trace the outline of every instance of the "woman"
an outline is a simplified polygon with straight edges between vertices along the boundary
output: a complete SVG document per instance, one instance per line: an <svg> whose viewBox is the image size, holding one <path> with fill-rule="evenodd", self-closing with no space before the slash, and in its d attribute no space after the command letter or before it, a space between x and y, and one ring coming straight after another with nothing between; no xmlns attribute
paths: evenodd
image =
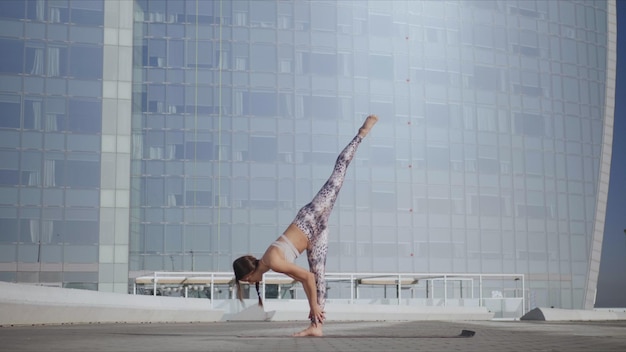
<svg viewBox="0 0 626 352"><path fill-rule="evenodd" d="M326 290L325 273L325 267L328 244L328 234L327 225L329 217L338 193L344 181L347 168L363 138L367 135L379 118L375 115L370 115L366 119L358 133L339 155L331 176L310 203L301 208L294 220L280 237L272 243L260 259L249 255L241 257L233 262L239 300L243 300L239 281L255 283L260 306L262 303L259 288L259 283L262 279L264 273L270 270L288 275L302 284L307 297L310 309L309 318L311 322L309 327L293 335L296 336L322 336L322 324L325 319L324 307ZM309 266L309 271L294 264L295 259L306 249Z"/></svg>

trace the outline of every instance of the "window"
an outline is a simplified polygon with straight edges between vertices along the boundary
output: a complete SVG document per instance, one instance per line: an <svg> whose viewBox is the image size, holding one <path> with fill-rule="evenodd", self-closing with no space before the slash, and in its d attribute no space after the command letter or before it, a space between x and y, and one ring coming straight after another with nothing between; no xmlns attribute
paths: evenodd
<svg viewBox="0 0 626 352"><path fill-rule="evenodd" d="M21 19L25 17L25 2L22 0L4 0L0 2L0 17ZM28 4L31 5L33 4Z"/></svg>
<svg viewBox="0 0 626 352"><path fill-rule="evenodd" d="M530 218L539 219L554 218L552 207L548 207L543 205L517 205L517 216L522 217L526 217Z"/></svg>
<svg viewBox="0 0 626 352"><path fill-rule="evenodd" d="M541 97L543 94L543 90L541 87L527 86L529 85L514 84L513 87L513 91L515 94L528 95L526 96Z"/></svg>
<svg viewBox="0 0 626 352"><path fill-rule="evenodd" d="M268 116L276 116L278 112L277 107L276 98L274 93L262 92L249 92L251 93L244 92L243 95L244 99L243 104L243 115Z"/></svg>
<svg viewBox="0 0 626 352"><path fill-rule="evenodd" d="M389 77L393 77L394 71L394 65L392 56L373 55L369 55L369 72L370 78L389 79Z"/></svg>
<svg viewBox="0 0 626 352"><path fill-rule="evenodd" d="M474 66L474 78L473 82L475 87L478 89L482 89L486 90L497 91L501 90L501 83L500 70L497 68L478 66Z"/></svg>
<svg viewBox="0 0 626 352"><path fill-rule="evenodd" d="M434 127L447 128L449 124L448 105L427 103L425 105L425 112L427 124L430 127Z"/></svg>
<svg viewBox="0 0 626 352"><path fill-rule="evenodd" d="M97 101L91 101L71 99L69 103L69 117L67 129L74 132L93 133L97 133L101 131L101 121L102 111L101 102Z"/></svg>
<svg viewBox="0 0 626 352"><path fill-rule="evenodd" d="M0 119L0 127L11 128L20 128L20 117L21 107L20 100L19 96L13 95L0 95L0 111L2 112L2 116Z"/></svg>
<svg viewBox="0 0 626 352"><path fill-rule="evenodd" d="M212 192L208 191L186 191L186 200L185 205L192 206L212 206L213 204L212 196Z"/></svg>
<svg viewBox="0 0 626 352"><path fill-rule="evenodd" d="M66 185L72 187L90 187L97 188L100 183L100 163L97 161L67 160L66 163L66 178L65 176Z"/></svg>
<svg viewBox="0 0 626 352"><path fill-rule="evenodd" d="M267 137L253 136L250 141L249 160L263 162L271 162L277 160L277 142L275 138L271 137Z"/></svg>
<svg viewBox="0 0 626 352"><path fill-rule="evenodd" d="M72 2L71 14L71 22L76 24L92 26L102 26L104 14L103 13L103 2L99 0L83 0Z"/></svg>
<svg viewBox="0 0 626 352"><path fill-rule="evenodd" d="M186 142L185 147L185 159L194 160L214 160L213 151L213 146L212 142L202 142L199 141L195 142Z"/></svg>
<svg viewBox="0 0 626 352"><path fill-rule="evenodd" d="M470 199L471 199L471 207L469 212L473 215L492 216L500 216L502 212L505 208L503 199L497 196L485 195L472 195Z"/></svg>
<svg viewBox="0 0 626 352"><path fill-rule="evenodd" d="M209 68L213 68L213 60L214 56L212 43L207 41L196 41L187 46L187 67ZM164 64L155 60L164 60L165 54L165 41L151 41L150 54L150 66L164 66ZM158 46L152 47L158 44Z"/></svg>
<svg viewBox="0 0 626 352"><path fill-rule="evenodd" d="M442 147L428 147L428 166L429 170L446 170L446 171L450 169L450 162L449 149Z"/></svg>
<svg viewBox="0 0 626 352"><path fill-rule="evenodd" d="M479 156L478 161L478 169L481 174L499 174L500 172L500 164L498 160L487 158L480 158Z"/></svg>
<svg viewBox="0 0 626 352"><path fill-rule="evenodd" d="M6 169L0 169L0 185L14 186L20 184L21 175L20 171L16 170Z"/></svg>
<svg viewBox="0 0 626 352"><path fill-rule="evenodd" d="M0 221L0 228L2 228L2 231L0 231L0 243L12 243L18 241L18 219L6 219L2 218Z"/></svg>
<svg viewBox="0 0 626 352"><path fill-rule="evenodd" d="M249 64L252 71L262 71L277 72L277 58L276 47L272 45L256 44L252 44L249 58L250 58Z"/></svg>
<svg viewBox="0 0 626 352"><path fill-rule="evenodd" d="M545 126L544 125L544 120L543 116L534 114L526 113L516 113L514 117L514 133L522 135L540 137L544 135Z"/></svg>
<svg viewBox="0 0 626 352"><path fill-rule="evenodd" d="M337 71L337 57L335 54L323 53L318 53L298 52L296 55L296 69L297 73L323 75L336 75Z"/></svg>
<svg viewBox="0 0 626 352"><path fill-rule="evenodd" d="M66 243L74 245L91 244L98 244L99 228L99 223L96 221L68 221L70 220L64 222L63 239Z"/></svg>
<svg viewBox="0 0 626 352"><path fill-rule="evenodd" d="M24 49L24 42L20 40L0 39L0 47L5 54L0 56L0 72L11 73L23 73ZM0 3L4 3L1 0Z"/></svg>
<svg viewBox="0 0 626 352"><path fill-rule="evenodd" d="M101 47L75 46L70 47L69 72L70 75L77 78L96 79L102 78L103 55Z"/></svg>
<svg viewBox="0 0 626 352"><path fill-rule="evenodd" d="M396 161L395 152L394 148L390 147L384 147L380 146L376 147L373 146L371 149L371 160L373 165L380 166L391 166L395 165Z"/></svg>
<svg viewBox="0 0 626 352"><path fill-rule="evenodd" d="M316 96L304 96L304 114L307 116L311 116L315 118L326 119L336 119L338 111L339 105L339 101L336 97Z"/></svg>
<svg viewBox="0 0 626 352"><path fill-rule="evenodd" d="M268 2L250 1L250 25L253 27L275 27L276 25L277 12L275 3ZM245 26L245 19L243 22Z"/></svg>
<svg viewBox="0 0 626 352"><path fill-rule="evenodd" d="M25 69L25 73L35 75L44 75L44 45L41 43L27 43L25 57L26 66Z"/></svg>
<svg viewBox="0 0 626 352"><path fill-rule="evenodd" d="M392 37L393 25L393 20L392 16L388 15L376 14L371 14L369 18L369 34L374 35L388 37Z"/></svg>

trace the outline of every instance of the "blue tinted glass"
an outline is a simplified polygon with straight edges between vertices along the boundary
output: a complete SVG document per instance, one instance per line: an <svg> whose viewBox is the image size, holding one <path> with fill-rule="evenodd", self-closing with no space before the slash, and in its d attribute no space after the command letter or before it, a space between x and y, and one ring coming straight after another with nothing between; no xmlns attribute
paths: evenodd
<svg viewBox="0 0 626 352"><path fill-rule="evenodd" d="M88 78L97 79L102 78L103 54L102 47L73 46L70 50L69 67L69 72L71 76L78 78Z"/></svg>
<svg viewBox="0 0 626 352"><path fill-rule="evenodd" d="M24 49L24 42L19 40L4 39L0 39L0 48L3 52L12 54L8 55L0 55L0 72L9 73L23 73Z"/></svg>
<svg viewBox="0 0 626 352"><path fill-rule="evenodd" d="M69 131L79 132L96 133L101 132L101 118L102 112L101 102L97 101L86 101L74 99L71 99L69 103L69 112L68 125L67 127Z"/></svg>
<svg viewBox="0 0 626 352"><path fill-rule="evenodd" d="M0 17L13 18L20 19L25 18L25 13L26 3L22 0L4 0L0 2Z"/></svg>

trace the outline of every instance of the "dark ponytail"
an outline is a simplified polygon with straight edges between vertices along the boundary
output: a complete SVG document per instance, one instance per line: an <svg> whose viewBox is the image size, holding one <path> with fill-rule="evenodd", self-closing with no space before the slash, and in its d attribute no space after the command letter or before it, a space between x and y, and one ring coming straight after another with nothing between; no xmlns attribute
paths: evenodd
<svg viewBox="0 0 626 352"><path fill-rule="evenodd" d="M256 281L255 286L257 292L258 300L258 305L261 307L263 307L263 304L261 294L259 287L259 282L257 282Z"/></svg>

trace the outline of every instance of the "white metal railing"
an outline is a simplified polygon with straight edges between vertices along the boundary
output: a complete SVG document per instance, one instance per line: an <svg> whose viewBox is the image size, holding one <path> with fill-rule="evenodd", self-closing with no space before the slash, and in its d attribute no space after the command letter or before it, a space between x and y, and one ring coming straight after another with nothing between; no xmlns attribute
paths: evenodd
<svg viewBox="0 0 626 352"><path fill-rule="evenodd" d="M350 286L347 295L342 290L334 290L332 300L347 300L350 304L364 301L360 291L365 287L384 287L384 298L387 299L386 290L389 285L397 290L395 296L390 302L397 304L415 304L420 298L435 301L444 306L457 305L459 300L477 300L479 306L497 307L499 305L503 307L509 302L521 304L521 317L526 311L526 301L525 297L526 287L524 274L417 273L326 273L327 285L341 284ZM150 275L135 278L133 284L133 294L138 294L138 286L153 295L177 295L189 298L190 292L204 292L212 307L219 287L228 287L228 299L235 299L234 289L235 281L233 272L155 272ZM269 272L264 274L261 284L261 295L266 299L266 286L275 284L279 290L277 299L281 299L281 289L287 286L296 300L297 290L303 291L300 284L284 274ZM380 293L373 293L375 295L364 299L380 299ZM403 296L403 290L410 290L410 297ZM512 292L513 296L506 297Z"/></svg>

